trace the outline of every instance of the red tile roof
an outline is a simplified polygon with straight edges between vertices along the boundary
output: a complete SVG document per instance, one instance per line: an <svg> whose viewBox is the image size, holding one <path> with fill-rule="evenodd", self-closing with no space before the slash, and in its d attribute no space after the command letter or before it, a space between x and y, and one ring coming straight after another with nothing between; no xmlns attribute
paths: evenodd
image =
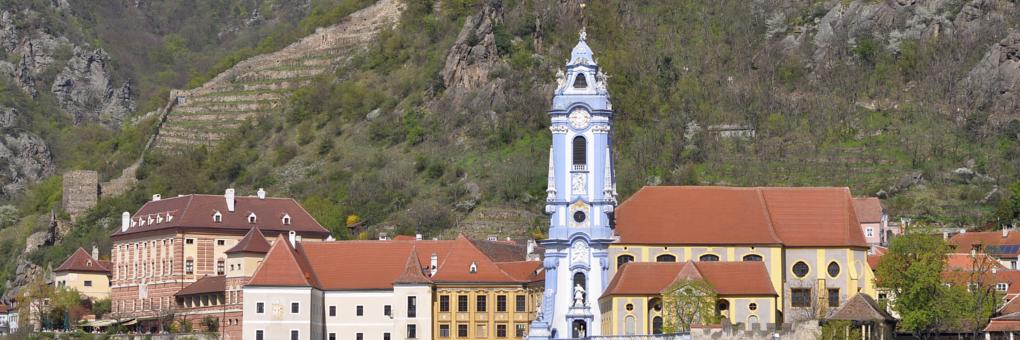
<svg viewBox="0 0 1020 340"><path fill-rule="evenodd" d="M792 247L833 246L867 247L853 208L849 188L800 188L754 187L749 188L706 186L649 186L641 189L616 209L616 229L620 237L620 244L754 244L758 245L781 244Z"/></svg>
<svg viewBox="0 0 1020 340"><path fill-rule="evenodd" d="M876 270L881 259L888 251L888 248L879 246L875 246L873 255L867 255L867 261L869 266L872 270Z"/></svg>
<svg viewBox="0 0 1020 340"><path fill-rule="evenodd" d="M994 318L993 318L985 328L983 332L1013 332L1020 331L1020 313L1012 313Z"/></svg>
<svg viewBox="0 0 1020 340"><path fill-rule="evenodd" d="M1006 270L1007 268L1002 265L995 259L985 254L978 254L975 256L965 253L953 253L947 255L945 270L974 271L986 271L994 268L998 270Z"/></svg>
<svg viewBox="0 0 1020 340"><path fill-rule="evenodd" d="M220 275L212 276L207 275L187 286L176 293L175 296L181 296L202 294L217 293L225 292L225 276Z"/></svg>
<svg viewBox="0 0 1020 340"><path fill-rule="evenodd" d="M86 252L83 248L78 248L72 255L61 264L58 268L54 269L54 273L65 272L89 272L104 273L108 275L111 273L110 266L108 261L102 261L92 258L90 254Z"/></svg>
<svg viewBox="0 0 1020 340"><path fill-rule="evenodd" d="M432 282L425 275L423 266L419 263L419 259L416 252L413 248L407 259L404 270L393 282L396 284L426 284Z"/></svg>
<svg viewBox="0 0 1020 340"><path fill-rule="evenodd" d="M948 242L956 247L956 252L968 253L974 245L981 245L981 251L997 257L1017 257L1020 253L1020 232L1010 230L1004 238L1001 231L989 232L966 232L957 234L951 237Z"/></svg>
<svg viewBox="0 0 1020 340"><path fill-rule="evenodd" d="M542 281L542 276L530 274L542 264L536 261L522 263L510 262L495 262L474 246L472 242L462 236L454 240L397 240L375 241L346 241L301 243L294 255L305 260L319 282L316 287L326 290L381 290L390 289L394 283L423 282L422 278L416 277L414 268L417 257L418 270L428 281L436 283L468 283L525 284ZM294 283L300 280L283 278L283 276L299 276L295 270L284 274L285 268L276 268L295 261L275 260L272 249L249 285L283 285L265 283L263 278L272 277ZM438 256L438 265L435 275L427 275L432 254ZM471 273L471 264L477 269ZM356 259L372 259L366 261Z"/></svg>
<svg viewBox="0 0 1020 340"><path fill-rule="evenodd" d="M674 262L631 262L622 266L609 284L603 296L622 295L658 295L679 279L691 279L704 278L716 291L721 296L777 296L763 262L695 262L689 261L680 263Z"/></svg>
<svg viewBox="0 0 1020 340"><path fill-rule="evenodd" d="M249 253L264 254L268 252L271 246L259 229L256 227L250 229L248 232L236 245L225 251L226 254L239 253Z"/></svg>
<svg viewBox="0 0 1020 340"><path fill-rule="evenodd" d="M860 197L853 199L853 206L859 222L864 223L881 223L884 210L880 199L872 197Z"/></svg>
<svg viewBox="0 0 1020 340"><path fill-rule="evenodd" d="M309 287L321 287L317 278L303 255L298 253L304 249L299 245L297 249L292 248L288 240L280 234L268 253L247 285L254 286L286 286ZM343 261L351 258L337 258L344 262L369 262L367 261Z"/></svg>
<svg viewBox="0 0 1020 340"><path fill-rule="evenodd" d="M176 228L196 228L207 229L212 228L240 233L257 226L261 229L282 232L294 231L305 236L318 236L325 237L330 234L295 200L288 198L270 198L261 199L253 196L236 196L234 212L228 211L226 201L223 195L203 195L195 194L146 202L132 217L132 224L126 232L118 228L112 236L117 237L130 234ZM213 217L218 211L222 217L222 222L214 222ZM248 218L249 214L255 214L257 223L249 223ZM290 216L290 224L284 224L283 216Z"/></svg>

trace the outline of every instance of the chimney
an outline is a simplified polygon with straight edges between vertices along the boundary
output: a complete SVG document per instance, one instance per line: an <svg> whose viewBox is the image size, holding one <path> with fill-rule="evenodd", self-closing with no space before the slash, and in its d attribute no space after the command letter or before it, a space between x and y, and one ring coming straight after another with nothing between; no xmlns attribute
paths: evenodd
<svg viewBox="0 0 1020 340"><path fill-rule="evenodd" d="M527 239L526 250L526 255L530 255L534 253L536 245L536 244L535 240L531 239Z"/></svg>
<svg viewBox="0 0 1020 340"><path fill-rule="evenodd" d="M415 239L419 241L422 240L423 240L423 235L419 233L418 233L415 235Z"/></svg>
<svg viewBox="0 0 1020 340"><path fill-rule="evenodd" d="M292 230L289 233L289 241L292 247L296 247L297 237L296 232Z"/></svg>
<svg viewBox="0 0 1020 340"><path fill-rule="evenodd" d="M975 245L976 246L972 246L971 250L970 254L971 253L972 258L977 256L977 246Z"/></svg>
<svg viewBox="0 0 1020 340"><path fill-rule="evenodd" d="M1003 227L1002 232L1002 236L1003 238L1007 238L1008 237L1009 229L1007 227Z"/></svg>
<svg viewBox="0 0 1020 340"><path fill-rule="evenodd" d="M131 223L131 217L130 213L126 211L122 213L122 222L121 231L125 233L128 229Z"/></svg>
<svg viewBox="0 0 1020 340"><path fill-rule="evenodd" d="M92 252L91 254L92 258L98 260L99 258L99 250L97 246L95 244L92 248Z"/></svg>
<svg viewBox="0 0 1020 340"><path fill-rule="evenodd" d="M160 201L161 199L161 195L159 194L153 194L152 197L152 201Z"/></svg>
<svg viewBox="0 0 1020 340"><path fill-rule="evenodd" d="M430 259L430 268L429 266L430 272L430 276L434 276L436 274L438 267L438 255L434 252L433 252Z"/></svg>
<svg viewBox="0 0 1020 340"><path fill-rule="evenodd" d="M259 188L257 192L257 195L258 199L263 200L266 198L266 192L263 188Z"/></svg>
<svg viewBox="0 0 1020 340"><path fill-rule="evenodd" d="M235 210L235 191L233 188L229 188L225 190L224 198L226 202L228 212L234 212Z"/></svg>
<svg viewBox="0 0 1020 340"><path fill-rule="evenodd" d="M942 235L943 235L943 239L946 240L949 238L949 233L947 232L943 232Z"/></svg>

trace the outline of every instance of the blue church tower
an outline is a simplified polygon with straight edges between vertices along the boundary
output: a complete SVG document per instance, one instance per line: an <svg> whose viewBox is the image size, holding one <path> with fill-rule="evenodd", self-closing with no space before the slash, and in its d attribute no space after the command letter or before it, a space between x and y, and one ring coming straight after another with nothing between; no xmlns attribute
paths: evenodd
<svg viewBox="0 0 1020 340"><path fill-rule="evenodd" d="M612 212L617 203L612 157L610 132L612 124L613 113L606 84L606 77L600 70L586 41L586 33L582 29L579 43L574 47L566 67L566 73L559 71L550 115L551 121L552 145L550 149L547 197L545 211L550 215L549 238L541 242L545 249L545 294L536 320L532 324L528 339L579 338L601 334L601 314L597 299L601 296L609 281L608 245L613 241L611 228Z"/></svg>

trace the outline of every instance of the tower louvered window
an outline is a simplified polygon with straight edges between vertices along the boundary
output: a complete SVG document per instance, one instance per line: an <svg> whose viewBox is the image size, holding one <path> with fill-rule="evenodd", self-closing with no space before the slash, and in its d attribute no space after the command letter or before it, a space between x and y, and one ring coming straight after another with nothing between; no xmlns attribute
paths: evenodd
<svg viewBox="0 0 1020 340"><path fill-rule="evenodd" d="M581 136L578 136L573 139L573 165L586 165L586 150L587 144L585 138Z"/></svg>

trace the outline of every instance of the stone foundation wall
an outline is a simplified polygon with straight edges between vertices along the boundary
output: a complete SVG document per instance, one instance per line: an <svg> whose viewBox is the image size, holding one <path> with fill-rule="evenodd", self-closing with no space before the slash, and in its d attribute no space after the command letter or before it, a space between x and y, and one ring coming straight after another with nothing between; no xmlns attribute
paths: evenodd
<svg viewBox="0 0 1020 340"><path fill-rule="evenodd" d="M96 205L100 193L98 172L89 170L76 170L67 172L63 176L63 188L62 207L71 217L73 221L84 212Z"/></svg>

